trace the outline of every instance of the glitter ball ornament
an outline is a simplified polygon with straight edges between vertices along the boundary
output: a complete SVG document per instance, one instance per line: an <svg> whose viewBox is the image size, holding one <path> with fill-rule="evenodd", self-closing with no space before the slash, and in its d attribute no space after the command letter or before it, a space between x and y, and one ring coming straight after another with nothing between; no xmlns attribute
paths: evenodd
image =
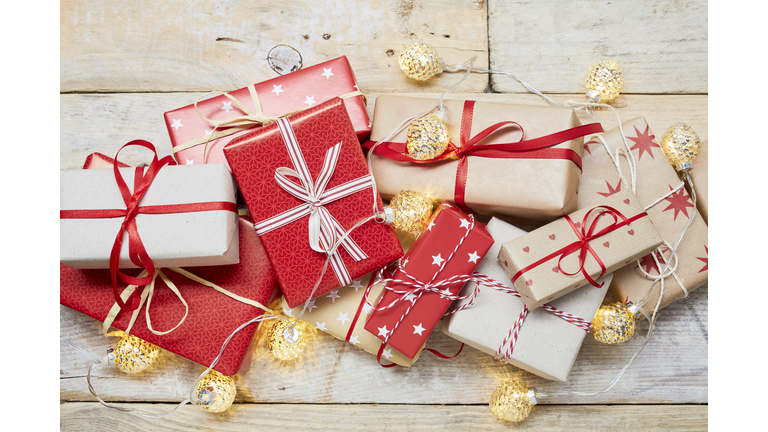
<svg viewBox="0 0 768 432"><path fill-rule="evenodd" d="M615 61L609 60L603 60L590 68L586 83L586 96L589 101L597 103L607 103L618 97L623 85L622 72L620 67Z"/></svg>
<svg viewBox="0 0 768 432"><path fill-rule="evenodd" d="M267 331L267 343L270 350L277 359L284 360L292 360L298 358L303 352L306 346L309 332L306 322L300 321L293 329L288 330L292 323L287 320L273 320Z"/></svg>
<svg viewBox="0 0 768 432"><path fill-rule="evenodd" d="M408 154L416 160L425 160L432 159L441 155L445 150L450 142L448 134L447 117L442 111L437 112L418 119L411 124L407 132L406 146Z"/></svg>
<svg viewBox="0 0 768 432"><path fill-rule="evenodd" d="M614 344L623 342L630 339L634 333L636 326L635 322L637 310L630 302L626 304L619 302L613 303L601 306L596 313L592 325L592 333L597 341L608 344Z"/></svg>
<svg viewBox="0 0 768 432"><path fill-rule="evenodd" d="M420 232L425 228L432 214L433 206L431 199L426 195L416 192L408 190L404 190L397 193L390 201L390 208L392 209L394 218L392 223L395 228L405 232Z"/></svg>
<svg viewBox="0 0 768 432"><path fill-rule="evenodd" d="M232 377L226 376L218 372L212 370L198 383L197 390L197 397L200 401L202 408L211 412L220 413L226 411L232 404L234 400L236 392L236 388Z"/></svg>
<svg viewBox="0 0 768 432"><path fill-rule="evenodd" d="M159 351L158 347L135 336L131 335L126 335L116 344L115 348L108 351L108 358L109 362L114 362L121 371L130 374L135 374L144 370L157 358Z"/></svg>
<svg viewBox="0 0 768 432"><path fill-rule="evenodd" d="M432 46L420 43L414 43L399 55L399 64L404 73L410 78L422 81L426 80L443 71L444 65L443 60L439 58L437 52Z"/></svg>
<svg viewBox="0 0 768 432"><path fill-rule="evenodd" d="M660 147L669 161L677 171L687 171L691 169L693 161L699 153L701 148L701 141L697 134L691 127L684 123L679 122L668 129L663 136L660 143Z"/></svg>
<svg viewBox="0 0 768 432"><path fill-rule="evenodd" d="M504 421L519 422L525 419L530 414L533 405L537 404L539 397L543 396L543 390L539 389L528 389L526 385L520 382L510 380L498 386L492 395L489 405L492 413Z"/></svg>

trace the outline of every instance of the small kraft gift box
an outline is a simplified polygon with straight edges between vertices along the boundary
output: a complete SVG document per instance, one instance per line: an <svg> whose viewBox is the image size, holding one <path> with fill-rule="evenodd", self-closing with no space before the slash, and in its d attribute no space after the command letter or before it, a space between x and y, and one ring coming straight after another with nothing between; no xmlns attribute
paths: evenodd
<svg viewBox="0 0 768 432"><path fill-rule="evenodd" d="M299 112L233 141L224 150L265 248L276 270L284 296L290 307L294 307L382 267L402 256L403 252L392 227L375 221L373 210L375 199L382 208L381 198L373 193L373 182L342 99L336 98L304 111ZM328 268L313 295L312 291L325 268ZM337 249L331 247L341 241Z"/></svg>
<svg viewBox="0 0 768 432"><path fill-rule="evenodd" d="M222 151L229 142L282 116L320 104L335 97L342 97L358 139L364 141L369 136L370 122L365 105L365 97L359 90L351 67L346 57L343 56L224 94L164 113L165 121L175 156L180 164L227 163Z"/></svg>
<svg viewBox="0 0 768 432"><path fill-rule="evenodd" d="M593 317L602 302L612 278L611 273L596 281L606 286L599 288L589 285L576 290L537 309L529 310L509 281L507 274L497 258L501 245L510 240L523 236L526 232L497 218L492 218L486 227L496 241L481 262L476 271L489 278L493 283L484 283L473 304L457 313L446 316L442 322L442 331L449 336L503 361L547 379L559 381L566 381L585 337L590 329ZM467 296L477 288L477 282L468 282L459 295ZM458 301L452 308L461 307ZM493 282L501 286L495 288Z"/></svg>
<svg viewBox="0 0 768 432"><path fill-rule="evenodd" d="M550 221L575 210L584 136L603 131L598 123L582 125L572 109L534 106L524 106L467 100L444 100L448 123L447 133L451 143L441 155L428 160L415 160L407 151L406 140L413 126L378 145L372 158L372 165L378 188L386 200L403 189L423 192L434 198L451 201L464 211L495 215L502 214L537 220ZM392 133L403 120L427 111L438 105L438 99L409 97L392 95L380 95L376 100L371 140L363 145L369 148Z"/></svg>
<svg viewBox="0 0 768 432"><path fill-rule="evenodd" d="M494 241L487 229L470 214L466 214L447 202L443 202L434 213L427 228L419 236L403 258L378 299L371 299L376 308L370 313L364 329L410 358L414 358L420 351L432 331L453 301L459 299L458 294Z"/></svg>
<svg viewBox="0 0 768 432"><path fill-rule="evenodd" d="M518 292L529 309L534 309L588 284L604 288L595 280L631 263L661 245L663 240L635 195L630 191L621 191L520 237L504 243L499 251L498 258Z"/></svg>

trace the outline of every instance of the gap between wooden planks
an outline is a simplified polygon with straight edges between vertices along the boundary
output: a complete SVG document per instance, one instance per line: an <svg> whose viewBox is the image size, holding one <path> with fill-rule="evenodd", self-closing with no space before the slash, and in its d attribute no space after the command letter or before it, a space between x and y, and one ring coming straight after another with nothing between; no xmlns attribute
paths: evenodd
<svg viewBox="0 0 768 432"><path fill-rule="evenodd" d="M108 409L97 403L63 403L60 407L60 430L96 431L111 430L129 431L180 430L198 430L203 429L237 431L245 430L282 431L292 427L304 431L327 430L467 430L478 431L495 430L499 428L572 432L577 431L606 432L620 430L665 431L671 430L690 431L707 430L708 410L707 405L642 405L608 406L604 405L578 406L561 405L535 406L529 417L519 424L501 422L493 416L487 405L356 405L234 404L227 412L220 414L209 413L198 407L187 405L164 419L152 419ZM170 404L130 404L130 408L157 414L168 412L174 407Z"/></svg>

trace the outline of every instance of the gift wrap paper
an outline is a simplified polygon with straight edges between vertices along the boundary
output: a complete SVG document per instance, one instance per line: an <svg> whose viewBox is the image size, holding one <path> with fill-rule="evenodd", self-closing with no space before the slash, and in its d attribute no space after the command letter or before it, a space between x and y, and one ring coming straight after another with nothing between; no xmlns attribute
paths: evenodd
<svg viewBox="0 0 768 432"><path fill-rule="evenodd" d="M694 217L692 200L684 188L647 210L651 220L665 241L672 245L690 218L694 218L677 250L678 264L676 273L689 293L708 281L708 226L697 211ZM637 162L637 187L636 194L642 206L648 206L680 185L681 181L661 150L654 135L643 117L622 123L630 148ZM603 146L597 139L586 141L583 163L584 173L581 178L578 204L579 208L592 207L605 197L620 193L628 189L628 185L623 183L614 164ZM635 303L644 298L654 279L645 277L639 269L640 265L653 276L660 274L651 254L641 256L640 262L635 262L615 272L612 287L622 301L629 300ZM685 293L675 277L667 277L660 307L664 307L675 300L684 297ZM616 128L604 134L604 138L613 154L617 148L625 149L620 130ZM653 310L659 297L661 286L657 283L644 308ZM625 158L621 156L620 165L626 179L630 179L629 168ZM694 170L699 169L698 158L694 163ZM661 250L668 251L669 246L664 245ZM660 261L663 270L665 263Z"/></svg>
<svg viewBox="0 0 768 432"><path fill-rule="evenodd" d="M479 214L501 214L549 221L575 210L580 169L573 161L558 159L498 159L469 156L465 199L467 206ZM379 190L386 200L400 191L409 189L423 192L436 199L453 201L458 161L443 161L429 164L392 161L375 153L372 157L372 166ZM524 106L477 101L474 105L472 120L471 137L494 124L504 121L515 121L523 127L526 140L551 134L582 125L572 109L535 106ZM376 99L371 140L378 141L388 136L405 119L433 108L439 103L438 99L382 95ZM447 100L442 102L447 110L449 135L452 143L459 144L464 100ZM516 142L523 136L517 126L507 126L493 133L478 145ZM554 148L569 148L582 155L583 137L557 144ZM394 142L406 142L407 129L388 140Z"/></svg>
<svg viewBox="0 0 768 432"><path fill-rule="evenodd" d="M525 272L513 282L528 308L534 309L590 283L579 269L579 250L560 259L560 254ZM640 258L662 244L663 240L649 217L645 216L594 239L588 242L605 266L605 275ZM508 275L507 281L511 280L519 271L562 248L578 240L577 234L565 218L561 218L525 235L509 241L501 246L498 256ZM636 196L630 191L621 191L569 215L577 229L581 232L585 216L589 210L599 206L611 206L629 219L644 212ZM600 277L601 268L593 255L587 251L583 269L594 279ZM613 223L613 218L606 215L598 218L595 233ZM602 207L592 211L587 225L591 226ZM567 276L563 271L576 274Z"/></svg>
<svg viewBox="0 0 768 432"><path fill-rule="evenodd" d="M704 222L708 224L708 141L701 142L701 149L699 154L693 162L693 167L691 173L697 201L697 208ZM686 187L690 195L690 186L686 183Z"/></svg>
<svg viewBox="0 0 768 432"><path fill-rule="evenodd" d="M559 381L566 381L587 332L540 307L529 312L518 334L518 338L509 363L544 378ZM490 288L481 286L480 292L471 306L444 318L442 322L442 331L449 336L490 355L496 356L501 345L513 327L525 305L519 297ZM588 285L548 304L553 307L591 322L607 291L613 275L609 274L597 281L606 283L601 289ZM502 283L509 278L497 259L502 243L523 236L526 232L497 218L492 218L486 227L496 241L481 262L476 271ZM459 295L466 296L474 291L476 282L469 282Z"/></svg>
<svg viewBox="0 0 768 432"><path fill-rule="evenodd" d="M156 267L178 267L238 264L238 215L233 211L218 210L168 214L137 214L136 219L139 234L148 254ZM140 206L199 203L222 201L235 203L235 187L232 177L222 163L196 166L166 166L161 169L140 202ZM60 219L60 262L75 268L105 269L110 267L109 261L112 248L124 218ZM60 210L126 209L112 169L86 169L60 172ZM120 268L137 268L129 259L128 233L124 232L119 264ZM132 193L135 168L120 168L120 172Z"/></svg>
<svg viewBox="0 0 768 432"><path fill-rule="evenodd" d="M257 223L306 204L280 187L275 179L276 169L282 167L295 169L277 125L273 124L232 142L224 151L252 216ZM323 167L327 149L342 143L337 165L327 185L328 190L369 174L366 162L342 100L337 98L288 117L313 181L317 178ZM310 248L308 222L310 215L260 235L262 242L277 272L284 295L290 307L295 307L308 299L326 261L326 255ZM353 231L350 236L369 257L357 262L342 247L338 249L352 280L385 266L404 254L392 226L369 221ZM345 230L352 228L356 223L372 215L374 198L380 201L370 187L329 203L324 206ZM330 264L314 296L319 296L341 286Z"/></svg>
<svg viewBox="0 0 768 432"><path fill-rule="evenodd" d="M311 301L301 320L342 340L348 342L376 356L383 342L364 328L367 318L372 310L372 306L367 306L364 297L367 286L376 275L374 271L354 281L349 285L336 289L325 295L318 297ZM410 367L418 358L424 346L424 343L412 359L390 346L383 350L382 358L402 366ZM292 317L298 317L304 305L291 309L284 299L282 305L285 313ZM384 288L384 284L375 284L368 295L371 300L378 298Z"/></svg>
<svg viewBox="0 0 768 432"><path fill-rule="evenodd" d="M335 97L358 91L357 84L352 70L346 57L342 56L337 58L271 79L254 85L263 113L269 116L280 116L319 104ZM194 104L165 113L164 117L173 148L190 141L210 135L214 127L200 115L216 121L226 120L247 115L237 105L224 95L220 95L199 102L196 109ZM263 126L257 125L252 128L210 141L193 147L178 151L175 156L179 164L227 163L222 151L229 142ZM347 110L358 140L366 140L370 131L370 121L366 111L364 99L359 95L344 100ZM255 105L247 87L228 93L252 112L256 113ZM219 127L216 132L224 129ZM205 150L205 162L203 156Z"/></svg>

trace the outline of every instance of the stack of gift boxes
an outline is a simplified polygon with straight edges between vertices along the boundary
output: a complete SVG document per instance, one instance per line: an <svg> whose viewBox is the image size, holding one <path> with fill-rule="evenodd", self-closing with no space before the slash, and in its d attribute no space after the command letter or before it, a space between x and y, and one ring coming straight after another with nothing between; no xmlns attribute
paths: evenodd
<svg viewBox="0 0 768 432"><path fill-rule="evenodd" d="M282 295L282 311L369 352L383 365L413 366L438 322L447 336L545 378L565 382L595 313L610 288L624 301L641 301L668 259L676 260L674 275L666 277L662 308L707 281L707 241L706 208L693 214L691 200L642 117L622 125L636 161L636 186L625 183L611 155L625 142L618 128L602 134L603 141L587 137L603 131L599 124L582 125L572 109L453 100L444 102L452 157L419 164L406 159L404 130L377 146L368 166L365 155L372 143L388 136L406 118L435 107L437 99L382 95L377 99L372 122L347 59L342 57L164 113L175 155L132 168L104 155L91 154L82 170L61 172L61 303L115 327L207 367L216 358L224 341L236 328L268 311L267 306ZM439 203L424 229L404 249L390 224L383 223L376 211L401 190L421 191ZM215 369L228 376L245 370L256 322L233 337ZM674 258L667 251L691 216L693 220ZM527 233L509 221L532 221L541 227ZM646 303L655 305L660 287L655 287ZM128 144L155 150L143 140ZM624 173L630 170L623 159L619 164ZM699 204L706 206L705 194L699 193Z"/></svg>

